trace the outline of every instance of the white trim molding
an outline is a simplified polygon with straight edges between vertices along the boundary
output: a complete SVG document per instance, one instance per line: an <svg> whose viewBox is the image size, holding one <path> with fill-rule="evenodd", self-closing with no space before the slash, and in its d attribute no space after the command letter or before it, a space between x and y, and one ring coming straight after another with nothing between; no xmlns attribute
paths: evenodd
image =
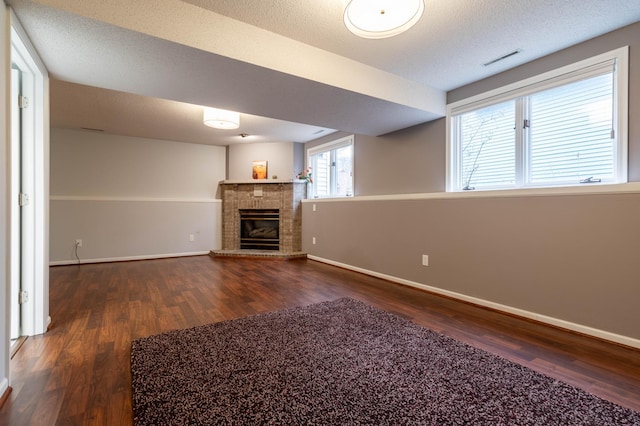
<svg viewBox="0 0 640 426"><path fill-rule="evenodd" d="M49 195L49 126L49 78L47 70L12 9L10 15L11 62L17 64L21 70L23 80L22 91L29 99L29 103L32 107L22 113L21 137L10 143L10 150L20 150L22 159L10 166L10 180L15 181L21 180L22 192L29 194L30 202L21 209L21 236L16 236L11 243L13 252L20 246L21 259L13 255L9 269L20 270L20 288L29 293L29 301L21 305L21 334L26 335L43 334L46 330L49 307L48 293L49 285L49 278L47 266L49 262L49 206L47 202ZM15 222L16 211L12 211L10 220Z"/></svg>
<svg viewBox="0 0 640 426"><path fill-rule="evenodd" d="M305 199L301 201L304 203L343 202L376 201L426 200L433 199L456 199L481 198L537 197L568 196L588 195L623 194L640 194L640 182L630 182L628 183L603 185L572 187L556 187L502 190L488 190L484 191L480 190L465 192L444 192L422 193L377 195L334 198L327 198Z"/></svg>
<svg viewBox="0 0 640 426"><path fill-rule="evenodd" d="M93 202L97 201L112 202L159 202L182 203L222 203L222 200L218 199L200 198L187 198L183 199L177 198L162 198L140 197L111 197L89 196L70 196L50 195L50 201L89 201Z"/></svg>
<svg viewBox="0 0 640 426"><path fill-rule="evenodd" d="M416 288L447 297L521 317L597 338L635 348L640 349L640 339L633 338L571 322L505 305L455 292L404 279L361 268L324 258L312 255L307 255L308 259L328 264L372 276L396 283Z"/></svg>

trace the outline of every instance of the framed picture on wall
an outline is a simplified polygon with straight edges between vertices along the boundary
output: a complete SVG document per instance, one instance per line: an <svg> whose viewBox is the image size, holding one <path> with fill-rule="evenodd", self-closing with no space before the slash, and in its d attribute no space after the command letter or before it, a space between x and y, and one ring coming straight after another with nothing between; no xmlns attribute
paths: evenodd
<svg viewBox="0 0 640 426"><path fill-rule="evenodd" d="M253 179L266 179L267 177L267 161L263 160L259 160L261 161L253 161L252 171L252 175Z"/></svg>

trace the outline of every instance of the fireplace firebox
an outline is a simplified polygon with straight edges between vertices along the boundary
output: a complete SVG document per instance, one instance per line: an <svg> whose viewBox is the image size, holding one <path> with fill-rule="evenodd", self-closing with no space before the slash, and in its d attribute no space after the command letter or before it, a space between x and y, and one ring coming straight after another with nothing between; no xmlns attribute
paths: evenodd
<svg viewBox="0 0 640 426"><path fill-rule="evenodd" d="M240 249L257 250L279 250L280 244L279 236L280 220L279 209L239 209L240 223Z"/></svg>

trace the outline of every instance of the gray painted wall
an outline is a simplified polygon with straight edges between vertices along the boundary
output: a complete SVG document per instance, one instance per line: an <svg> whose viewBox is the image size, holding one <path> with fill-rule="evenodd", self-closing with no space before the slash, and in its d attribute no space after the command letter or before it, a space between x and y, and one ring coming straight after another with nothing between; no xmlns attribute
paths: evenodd
<svg viewBox="0 0 640 426"><path fill-rule="evenodd" d="M84 199L80 200L66 199L51 199L50 204L51 229L50 238L51 264L65 264L79 261L105 261L207 253L211 250L221 248L221 201L199 202L190 202L186 200L131 200ZM75 239L82 239L83 245L75 253ZM193 242L189 239L193 234Z"/></svg>
<svg viewBox="0 0 640 426"><path fill-rule="evenodd" d="M354 172L355 196L393 194L406 194L432 192L440 192L445 190L445 145L440 142L445 140L445 118L378 137L363 135L355 135L354 148ZM305 144L305 150L319 145L337 140L351 134L344 132L336 132L332 134Z"/></svg>
<svg viewBox="0 0 640 426"><path fill-rule="evenodd" d="M303 250L314 256L350 266L422 284L635 339L640 339L640 312L636 303L640 298L637 243L640 239L640 193L622 194L504 197L436 197L411 200L374 200L360 199L305 202L303 206ZM376 138L356 135L355 185L357 196L384 194L439 193L445 189L445 121L440 120ZM630 45L629 168L630 181L640 181L640 27L638 23L483 81L452 91L447 98L454 101L626 45ZM430 267L421 266L421 254L429 254ZM311 244L312 237L316 237L317 244Z"/></svg>
<svg viewBox="0 0 640 426"><path fill-rule="evenodd" d="M81 238L84 244L77 252L82 261L103 261L201 253L220 248L221 224L221 202L215 199L219 181L225 178L226 149L222 147L128 137L65 129L51 129L51 148L50 257L53 264L75 262L74 241Z"/></svg>
<svg viewBox="0 0 640 426"><path fill-rule="evenodd" d="M255 143L231 145L228 149L229 155L229 168L228 179L233 180L252 180L252 165L253 161L267 160L267 171L268 179L270 179L275 175L280 180L294 179L296 166L300 162L296 158L296 154L300 155L298 144L291 142L277 142L275 143Z"/></svg>
<svg viewBox="0 0 640 426"><path fill-rule="evenodd" d="M402 279L633 338L640 339L640 310L636 307L640 296L637 243L640 239L640 228L637 223L640 212L640 194L551 196L537 197L358 201L303 202L303 251L315 256ZM429 255L429 267L424 267L421 263L423 253ZM312 237L316 237L316 245L311 244Z"/></svg>
<svg viewBox="0 0 640 426"><path fill-rule="evenodd" d="M51 132L51 168L50 191L52 196L131 197L195 199L193 198L214 199L216 194L219 181L224 179L225 171L225 147L204 145L113 135L88 131L54 128Z"/></svg>

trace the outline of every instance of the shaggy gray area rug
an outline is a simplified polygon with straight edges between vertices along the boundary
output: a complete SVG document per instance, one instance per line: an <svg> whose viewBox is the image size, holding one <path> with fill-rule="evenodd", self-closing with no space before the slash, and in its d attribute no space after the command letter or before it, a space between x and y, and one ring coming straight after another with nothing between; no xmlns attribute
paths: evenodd
<svg viewBox="0 0 640 426"><path fill-rule="evenodd" d="M382 311L355 300L345 298L332 301L141 338L133 342L131 355L134 421L136 425L267 425L640 425L640 414L594 396L574 387L417 325L396 315Z"/></svg>

